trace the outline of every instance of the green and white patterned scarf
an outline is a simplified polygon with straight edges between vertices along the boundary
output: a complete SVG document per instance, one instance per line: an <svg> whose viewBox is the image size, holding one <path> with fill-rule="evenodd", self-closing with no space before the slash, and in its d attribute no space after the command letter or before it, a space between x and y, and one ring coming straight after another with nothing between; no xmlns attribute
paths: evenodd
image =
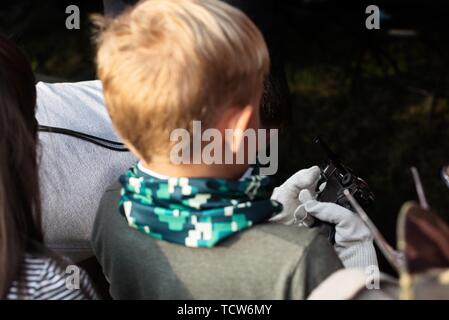
<svg viewBox="0 0 449 320"><path fill-rule="evenodd" d="M189 247L212 247L222 240L255 224L263 222L282 210L282 205L275 201L270 200L269 188L269 178L254 175L244 179L236 181L214 178L178 178L158 179L143 172L135 165L119 178L122 186L120 205L120 211L126 218L130 226L152 237L179 244Z"/></svg>

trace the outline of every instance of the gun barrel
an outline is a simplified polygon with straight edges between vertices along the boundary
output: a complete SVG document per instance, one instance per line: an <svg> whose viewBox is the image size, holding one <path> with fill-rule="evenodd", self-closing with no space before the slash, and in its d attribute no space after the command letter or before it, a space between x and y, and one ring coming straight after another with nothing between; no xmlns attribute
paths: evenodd
<svg viewBox="0 0 449 320"><path fill-rule="evenodd" d="M327 145L318 135L314 140L314 143L319 145L324 151L329 159L333 164L342 174L346 174L347 170L342 166L336 155Z"/></svg>

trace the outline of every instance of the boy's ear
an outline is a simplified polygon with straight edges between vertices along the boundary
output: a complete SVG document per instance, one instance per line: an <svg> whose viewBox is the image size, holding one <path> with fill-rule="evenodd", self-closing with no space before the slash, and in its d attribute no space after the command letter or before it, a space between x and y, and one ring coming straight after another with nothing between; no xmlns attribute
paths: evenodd
<svg viewBox="0 0 449 320"><path fill-rule="evenodd" d="M223 119L226 119L225 128L228 129L233 129L234 137L232 145L230 146L232 153L237 153L239 149L243 142L243 132L249 128L255 128L256 124L254 122L256 115L256 111L253 105L248 105L244 107L231 107L226 109L226 114Z"/></svg>

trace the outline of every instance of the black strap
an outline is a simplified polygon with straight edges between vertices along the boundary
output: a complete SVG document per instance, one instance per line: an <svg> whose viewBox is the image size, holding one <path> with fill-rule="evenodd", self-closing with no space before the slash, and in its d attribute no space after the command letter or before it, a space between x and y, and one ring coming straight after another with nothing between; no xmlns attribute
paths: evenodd
<svg viewBox="0 0 449 320"><path fill-rule="evenodd" d="M56 127L47 126L43 125L38 125L38 131L41 132L60 134L70 136L84 141L89 142L101 147L111 150L121 152L130 152L123 143L118 142L105 139L84 133L68 129Z"/></svg>

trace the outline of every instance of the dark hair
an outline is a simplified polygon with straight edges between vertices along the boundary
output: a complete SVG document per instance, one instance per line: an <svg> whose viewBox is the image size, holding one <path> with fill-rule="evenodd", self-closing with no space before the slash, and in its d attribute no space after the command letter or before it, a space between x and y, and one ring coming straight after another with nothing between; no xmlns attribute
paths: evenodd
<svg viewBox="0 0 449 320"><path fill-rule="evenodd" d="M0 298L5 298L14 280L20 281L20 276L25 253L40 253L43 246L43 235L41 223L41 213L37 158L37 122L35 117L36 99L35 79L30 65L27 59L20 49L10 40L0 34Z"/></svg>

